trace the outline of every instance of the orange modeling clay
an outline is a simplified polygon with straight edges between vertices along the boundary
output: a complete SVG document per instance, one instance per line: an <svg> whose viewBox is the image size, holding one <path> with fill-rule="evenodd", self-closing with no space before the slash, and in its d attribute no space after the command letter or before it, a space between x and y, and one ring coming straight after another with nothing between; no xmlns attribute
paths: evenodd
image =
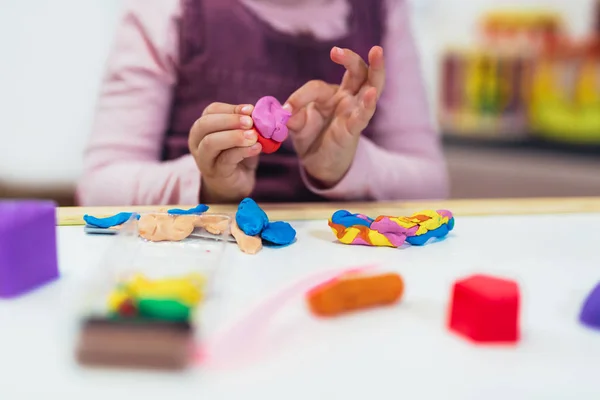
<svg viewBox="0 0 600 400"><path fill-rule="evenodd" d="M224 233L229 227L229 220L217 215L212 216L210 215L204 215L204 216L196 218L195 226L205 229L208 232L215 235L220 235Z"/></svg>
<svg viewBox="0 0 600 400"><path fill-rule="evenodd" d="M194 230L197 223L196 217L192 215L183 215L177 216L157 214L148 214L140 217L138 224L138 231L140 236L147 240L156 242L163 241L180 241L191 235Z"/></svg>
<svg viewBox="0 0 600 400"><path fill-rule="evenodd" d="M251 236L247 235L241 230L237 224L235 216L231 222L231 234L235 239L238 246L241 251L247 254L257 254L262 248L262 240L260 236Z"/></svg>
<svg viewBox="0 0 600 400"><path fill-rule="evenodd" d="M404 281L398 273L385 273L376 275L348 274L326 282L314 288L307 293L307 303L312 313L318 316L330 317L349 312L379 306L391 305L399 301L404 293Z"/></svg>

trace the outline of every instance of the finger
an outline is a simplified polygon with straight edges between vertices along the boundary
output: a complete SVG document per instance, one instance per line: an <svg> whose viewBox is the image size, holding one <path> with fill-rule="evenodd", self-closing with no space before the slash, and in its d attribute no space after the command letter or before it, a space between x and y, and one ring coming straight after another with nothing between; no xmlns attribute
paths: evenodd
<svg viewBox="0 0 600 400"><path fill-rule="evenodd" d="M300 130L305 126L307 118L307 111L306 107L302 108L291 116L286 125L288 128L291 134Z"/></svg>
<svg viewBox="0 0 600 400"><path fill-rule="evenodd" d="M262 148L261 143L256 143L249 147L239 147L226 150L220 153L215 162L215 169L220 174L227 176L232 174L240 163L244 162L247 159L255 158L261 152Z"/></svg>
<svg viewBox="0 0 600 400"><path fill-rule="evenodd" d="M346 70L341 84L340 89L346 90L355 95L361 87L366 81L368 77L368 66L362 58L356 53L348 49L342 49L338 47L334 47L331 51L330 58L336 63L344 66Z"/></svg>
<svg viewBox="0 0 600 400"><path fill-rule="evenodd" d="M304 120L300 129L296 130L290 130L290 137L296 152L301 159L304 156L308 150L316 144L324 128L326 123L316 116L318 112L317 107L315 103L311 103L301 111L304 116Z"/></svg>
<svg viewBox="0 0 600 400"><path fill-rule="evenodd" d="M371 48L368 56L369 60L368 75L368 81L370 85L376 88L377 92L377 99L380 97L384 87L386 74L385 71L385 64L384 60L383 49L379 46L375 46Z"/></svg>
<svg viewBox="0 0 600 400"><path fill-rule="evenodd" d="M191 150L198 148L202 140L208 135L213 133L240 129L243 130L250 130L253 126L253 121L250 116L235 114L207 114L196 121L192 127L189 138L189 146Z"/></svg>
<svg viewBox="0 0 600 400"><path fill-rule="evenodd" d="M234 130L224 131L208 134L202 139L197 150L197 154L200 168L204 171L209 171L213 169L216 161L220 154L224 151L235 148L247 148L253 146L257 141L257 134L255 130L241 130L238 129Z"/></svg>
<svg viewBox="0 0 600 400"><path fill-rule="evenodd" d="M258 166L260 158L259 155L255 155L244 159L241 164L247 169L250 170L256 170ZM259 152L262 151L262 145L259 151Z"/></svg>
<svg viewBox="0 0 600 400"><path fill-rule="evenodd" d="M313 80L308 82L293 93L288 99L284 105L284 108L292 112L300 110L312 102L325 104L331 100L337 91L338 86L329 84L320 80Z"/></svg>
<svg viewBox="0 0 600 400"><path fill-rule="evenodd" d="M210 114L232 114L251 115L255 106L248 104L235 105L224 103L217 103L212 103L203 111L202 116Z"/></svg>
<svg viewBox="0 0 600 400"><path fill-rule="evenodd" d="M370 89L366 90L359 101L359 106L347 118L346 123L346 127L352 135L358 135L367 127L375 112L377 101L377 91L373 86Z"/></svg>

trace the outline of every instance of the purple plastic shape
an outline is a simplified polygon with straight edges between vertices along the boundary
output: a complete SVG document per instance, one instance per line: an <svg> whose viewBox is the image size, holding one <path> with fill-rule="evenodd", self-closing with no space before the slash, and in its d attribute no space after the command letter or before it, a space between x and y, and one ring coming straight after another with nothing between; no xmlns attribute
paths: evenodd
<svg viewBox="0 0 600 400"><path fill-rule="evenodd" d="M58 267L56 235L56 202L42 200L8 200L0 201L0 298L13 298L35 289L58 278L59 274Z"/></svg>
<svg viewBox="0 0 600 400"><path fill-rule="evenodd" d="M592 291L587 298L583 306L582 310L580 314L580 320L583 324L596 329L600 329L600 282Z"/></svg>

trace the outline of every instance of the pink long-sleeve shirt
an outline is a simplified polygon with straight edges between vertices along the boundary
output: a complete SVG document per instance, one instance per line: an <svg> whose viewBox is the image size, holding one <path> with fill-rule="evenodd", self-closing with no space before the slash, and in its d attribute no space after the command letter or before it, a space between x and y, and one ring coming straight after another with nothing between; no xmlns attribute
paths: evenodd
<svg viewBox="0 0 600 400"><path fill-rule="evenodd" d="M117 32L116 41L109 58L90 139L85 154L83 175L78 183L77 194L79 204L85 206L108 205L198 204L201 178L195 162L190 154L172 161L161 161L162 139L167 128L173 89L176 84L178 60L178 25L182 11L181 0L128 0ZM361 136L353 163L342 181L332 188L323 190L313 186L305 175L301 178L311 191L332 200L388 200L444 198L448 190L446 168L439 138L430 118L416 47L410 31L408 3L404 0L387 0L387 28L383 43L387 74L385 87L378 105L378 117L375 121L375 136L371 139ZM278 30L290 33L311 31L318 39L331 40L344 34L347 28L344 22L349 9L345 0L240 0L266 22Z"/></svg>

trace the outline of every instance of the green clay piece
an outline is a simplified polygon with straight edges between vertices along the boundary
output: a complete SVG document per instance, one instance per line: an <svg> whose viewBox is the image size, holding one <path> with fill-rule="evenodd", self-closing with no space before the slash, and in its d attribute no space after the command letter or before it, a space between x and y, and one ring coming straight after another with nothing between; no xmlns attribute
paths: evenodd
<svg viewBox="0 0 600 400"><path fill-rule="evenodd" d="M140 299L138 303L138 311L140 316L148 318L172 321L188 321L191 316L191 308L177 301L169 299Z"/></svg>

